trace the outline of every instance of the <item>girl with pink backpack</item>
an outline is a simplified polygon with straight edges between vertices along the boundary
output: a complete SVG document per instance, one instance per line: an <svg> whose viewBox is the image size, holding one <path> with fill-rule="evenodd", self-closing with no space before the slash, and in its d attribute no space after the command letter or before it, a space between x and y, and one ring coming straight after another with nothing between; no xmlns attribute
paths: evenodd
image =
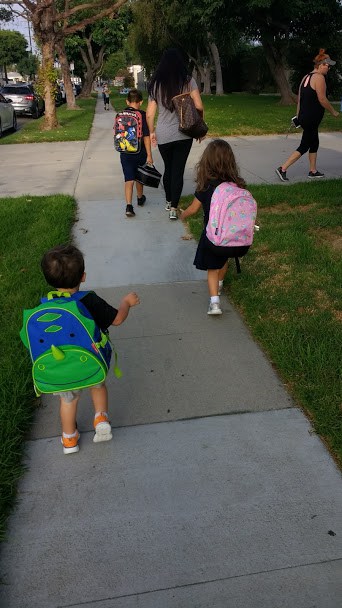
<svg viewBox="0 0 342 608"><path fill-rule="evenodd" d="M196 188L195 197L189 207L181 212L180 216L182 220L198 212L202 205L204 216L204 228L198 244L194 265L201 270L207 270L208 284L210 299L208 311L208 315L221 315L220 298L229 258L239 258L244 256L248 251L253 239L257 207L255 200L245 188L245 182L240 176L234 155L229 143L223 140L217 139L209 143L196 167Z"/></svg>

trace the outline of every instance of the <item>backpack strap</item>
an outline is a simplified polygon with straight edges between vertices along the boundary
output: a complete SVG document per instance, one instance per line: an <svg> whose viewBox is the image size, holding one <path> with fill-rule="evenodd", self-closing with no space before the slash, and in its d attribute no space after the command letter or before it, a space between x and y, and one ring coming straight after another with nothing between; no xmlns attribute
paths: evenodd
<svg viewBox="0 0 342 608"><path fill-rule="evenodd" d="M49 302L54 299L63 298L69 298L75 301L78 301L84 297L89 293L91 292L87 291L78 291L73 294L71 294L68 292L63 292L55 290L48 292L47 296L42 298L41 299L41 303L44 303Z"/></svg>
<svg viewBox="0 0 342 608"><path fill-rule="evenodd" d="M88 294L90 293L94 293L91 291L78 291L73 294L71 294L71 296L73 300L78 301L80 300Z"/></svg>

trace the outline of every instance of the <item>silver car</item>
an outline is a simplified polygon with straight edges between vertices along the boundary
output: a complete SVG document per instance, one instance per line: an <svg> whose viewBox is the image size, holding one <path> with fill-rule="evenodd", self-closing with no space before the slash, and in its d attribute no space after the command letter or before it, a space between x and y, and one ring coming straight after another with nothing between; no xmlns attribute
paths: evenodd
<svg viewBox="0 0 342 608"><path fill-rule="evenodd" d="M34 118L39 118L44 113L45 105L44 101L35 91L31 85L19 83L17 84L9 84L5 85L0 89L0 93L8 100L10 100L17 114L21 114L30 115Z"/></svg>
<svg viewBox="0 0 342 608"><path fill-rule="evenodd" d="M5 99L5 98L0 92L0 139L2 136L4 131L10 129L14 131L17 129L17 120L15 111L13 107L9 101Z"/></svg>

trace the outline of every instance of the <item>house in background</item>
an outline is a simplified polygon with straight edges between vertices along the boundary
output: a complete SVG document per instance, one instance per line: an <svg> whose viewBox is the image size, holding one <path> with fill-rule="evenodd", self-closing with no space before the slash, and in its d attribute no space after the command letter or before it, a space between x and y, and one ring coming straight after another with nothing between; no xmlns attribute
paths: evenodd
<svg viewBox="0 0 342 608"><path fill-rule="evenodd" d="M143 66L141 65L133 65L128 67L129 72L133 75L135 86L137 88L141 90L147 89L146 88L146 81L145 70Z"/></svg>
<svg viewBox="0 0 342 608"><path fill-rule="evenodd" d="M19 73L14 71L8 71L7 73L7 77L8 83L11 83L26 82L24 77ZM1 83L5 84L6 82L5 75L1 68L0 69L0 83Z"/></svg>

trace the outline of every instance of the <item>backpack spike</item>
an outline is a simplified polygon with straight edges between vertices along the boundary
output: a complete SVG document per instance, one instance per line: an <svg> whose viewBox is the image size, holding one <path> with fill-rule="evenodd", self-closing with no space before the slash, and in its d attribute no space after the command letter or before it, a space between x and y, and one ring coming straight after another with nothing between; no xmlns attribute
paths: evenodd
<svg viewBox="0 0 342 608"><path fill-rule="evenodd" d="M57 361L62 360L65 358L65 355L61 349L57 347L52 344L51 347L52 354L53 356Z"/></svg>

